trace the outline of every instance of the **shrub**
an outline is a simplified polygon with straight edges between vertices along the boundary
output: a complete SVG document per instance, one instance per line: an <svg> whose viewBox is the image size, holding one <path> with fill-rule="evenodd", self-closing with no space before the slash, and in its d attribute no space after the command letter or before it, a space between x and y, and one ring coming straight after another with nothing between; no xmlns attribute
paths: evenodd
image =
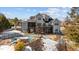
<svg viewBox="0 0 79 59"><path fill-rule="evenodd" d="M17 42L17 44L15 46L15 51L24 51L25 47L24 42Z"/></svg>

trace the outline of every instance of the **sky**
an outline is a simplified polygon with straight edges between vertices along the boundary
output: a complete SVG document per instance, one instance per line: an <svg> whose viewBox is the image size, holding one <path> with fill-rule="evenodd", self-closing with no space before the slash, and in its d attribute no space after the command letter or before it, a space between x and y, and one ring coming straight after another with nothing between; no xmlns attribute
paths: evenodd
<svg viewBox="0 0 79 59"><path fill-rule="evenodd" d="M0 13L6 14L4 15L8 18L15 18L16 17L23 20L27 20L30 16L33 16L39 13L43 13L48 15L52 17L53 18L58 18L60 20L65 20L63 19L67 16L67 12L70 12L70 8L68 7L0 7Z"/></svg>

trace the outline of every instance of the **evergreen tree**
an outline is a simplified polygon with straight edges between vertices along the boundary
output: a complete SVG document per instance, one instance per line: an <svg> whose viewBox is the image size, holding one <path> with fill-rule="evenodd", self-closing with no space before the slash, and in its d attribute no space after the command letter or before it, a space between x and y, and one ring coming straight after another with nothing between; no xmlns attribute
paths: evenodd
<svg viewBox="0 0 79 59"><path fill-rule="evenodd" d="M75 7L73 7L72 9L71 7L71 11L72 12L68 13L68 17L66 21L65 27L65 31L64 31L67 38L78 43L79 43L79 8ZM68 20L70 21L67 21Z"/></svg>
<svg viewBox="0 0 79 59"><path fill-rule="evenodd" d="M11 27L11 25L8 20L5 16L4 14L0 14L0 32L7 29Z"/></svg>

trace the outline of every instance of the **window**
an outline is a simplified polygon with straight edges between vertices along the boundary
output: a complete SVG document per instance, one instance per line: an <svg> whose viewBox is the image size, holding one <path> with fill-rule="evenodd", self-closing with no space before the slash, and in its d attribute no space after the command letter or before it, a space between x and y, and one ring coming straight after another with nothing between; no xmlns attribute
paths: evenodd
<svg viewBox="0 0 79 59"><path fill-rule="evenodd" d="M39 17L38 20L41 20L41 17Z"/></svg>
<svg viewBox="0 0 79 59"><path fill-rule="evenodd" d="M44 24L43 22L43 26L46 26L45 22Z"/></svg>
<svg viewBox="0 0 79 59"><path fill-rule="evenodd" d="M55 23L55 25L60 25L57 23Z"/></svg>
<svg viewBox="0 0 79 59"><path fill-rule="evenodd" d="M58 33L58 29L57 30L56 28L55 33Z"/></svg>
<svg viewBox="0 0 79 59"><path fill-rule="evenodd" d="M37 26L41 26L41 23L38 23Z"/></svg>

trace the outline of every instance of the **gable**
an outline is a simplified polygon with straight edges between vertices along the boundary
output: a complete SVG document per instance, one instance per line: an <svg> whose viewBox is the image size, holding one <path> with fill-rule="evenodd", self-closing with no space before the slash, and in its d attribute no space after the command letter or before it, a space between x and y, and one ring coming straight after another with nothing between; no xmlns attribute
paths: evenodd
<svg viewBox="0 0 79 59"><path fill-rule="evenodd" d="M58 20L54 19L46 14L44 14L38 13L37 15L33 16L30 17L27 21L27 22L31 22L42 23L51 23L60 22Z"/></svg>

